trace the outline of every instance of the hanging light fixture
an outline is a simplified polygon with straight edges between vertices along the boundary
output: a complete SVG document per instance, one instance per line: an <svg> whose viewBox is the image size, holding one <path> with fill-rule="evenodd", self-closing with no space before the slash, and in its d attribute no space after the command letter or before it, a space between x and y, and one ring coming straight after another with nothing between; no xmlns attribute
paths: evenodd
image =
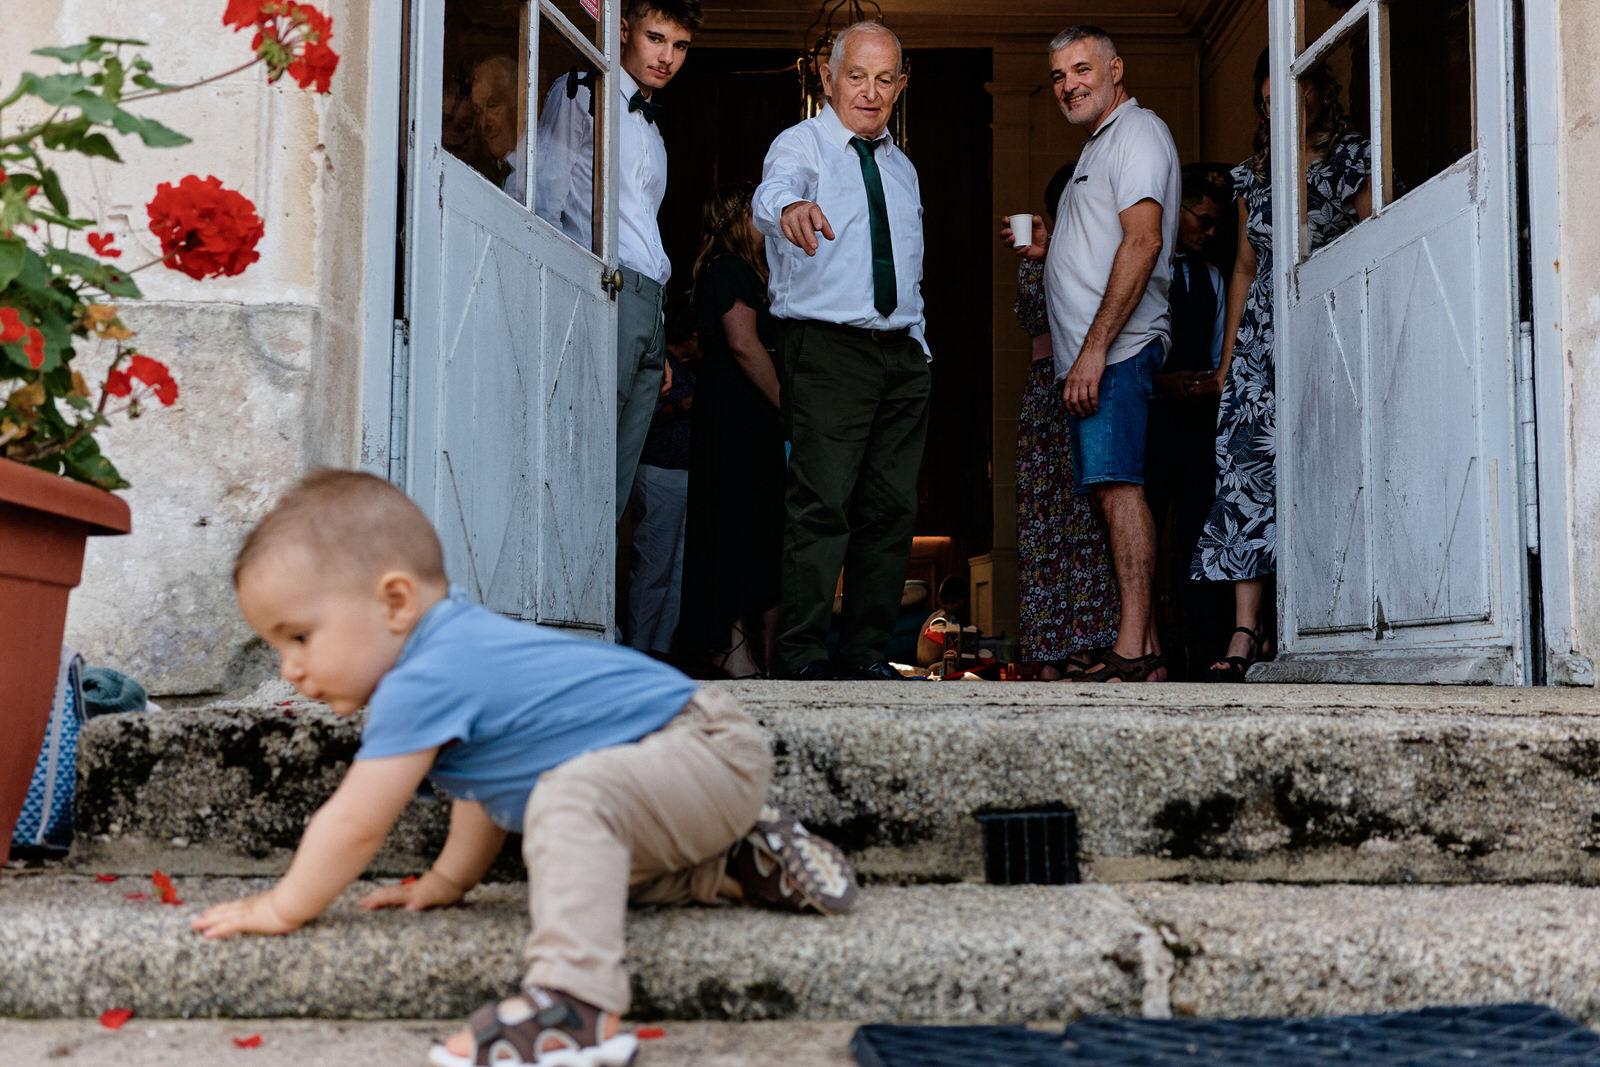
<svg viewBox="0 0 1600 1067"><path fill-rule="evenodd" d="M801 119L811 118L820 113L826 99L819 68L819 63L830 55L836 35L835 22L842 29L857 22L870 21L884 24L881 6L873 0L822 0L816 17L805 32L804 39L808 44L800 54L797 64L801 93ZM906 96L903 92L891 116L890 129L898 146L904 151L906 143L905 131ZM902 56L902 74L909 73L909 61Z"/></svg>

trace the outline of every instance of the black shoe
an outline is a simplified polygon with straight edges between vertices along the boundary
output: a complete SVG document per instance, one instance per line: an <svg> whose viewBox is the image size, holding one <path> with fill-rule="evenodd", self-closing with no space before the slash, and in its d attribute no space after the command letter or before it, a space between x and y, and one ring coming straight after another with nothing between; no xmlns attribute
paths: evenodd
<svg viewBox="0 0 1600 1067"><path fill-rule="evenodd" d="M811 662L789 672L786 677L793 680L814 681L834 680L841 677L826 659Z"/></svg>
<svg viewBox="0 0 1600 1067"><path fill-rule="evenodd" d="M838 671L837 677L843 679L868 681L885 680L903 680L903 676L887 661L880 660L868 665Z"/></svg>

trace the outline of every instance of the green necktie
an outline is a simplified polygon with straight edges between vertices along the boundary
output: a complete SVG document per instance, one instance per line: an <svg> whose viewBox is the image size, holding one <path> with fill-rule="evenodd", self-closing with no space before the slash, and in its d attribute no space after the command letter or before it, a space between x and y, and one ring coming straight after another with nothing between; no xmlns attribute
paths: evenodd
<svg viewBox="0 0 1600 1067"><path fill-rule="evenodd" d="M873 154L878 143L857 137L851 139L851 144L860 157L861 168L869 207L874 299L874 306L883 317L888 318L898 305L897 289L890 230L880 171Z"/></svg>

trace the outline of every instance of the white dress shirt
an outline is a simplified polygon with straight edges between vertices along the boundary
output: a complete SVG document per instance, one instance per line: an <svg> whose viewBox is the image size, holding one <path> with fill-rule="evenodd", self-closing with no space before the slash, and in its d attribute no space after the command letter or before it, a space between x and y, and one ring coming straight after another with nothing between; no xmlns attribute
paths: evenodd
<svg viewBox="0 0 1600 1067"><path fill-rule="evenodd" d="M578 85L575 96L568 98L568 76L553 81L538 119L534 211L584 247L593 249L592 220L595 122L590 113L589 84ZM626 71L618 69L615 80L622 100L617 168L618 194L618 253L621 264L664 285L671 274L671 264L664 249L657 220L667 182L667 154L660 132L640 111L628 113L627 104L639 86Z"/></svg>
<svg viewBox="0 0 1600 1067"><path fill-rule="evenodd" d="M920 288L924 247L919 180L913 164L884 132L874 153L882 181L893 252L898 302L892 314L884 318L874 307L870 216L860 157L850 143L854 136L827 106L819 114L784 131L773 142L764 161L762 181L753 198L753 221L766 237L771 313L778 318L821 321L870 329L896 330L906 328L931 358L925 338L924 306ZM833 242L818 234L819 249L812 258L783 236L780 219L784 208L801 200L819 205L835 235Z"/></svg>

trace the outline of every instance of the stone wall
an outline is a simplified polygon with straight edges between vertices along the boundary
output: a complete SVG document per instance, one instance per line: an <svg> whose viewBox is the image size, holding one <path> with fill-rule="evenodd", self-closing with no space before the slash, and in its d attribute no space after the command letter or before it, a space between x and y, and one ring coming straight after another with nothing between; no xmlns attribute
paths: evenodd
<svg viewBox="0 0 1600 1067"><path fill-rule="evenodd" d="M1593 62L1600 45L1600 12L1587 0L1563 0L1558 6L1560 81L1561 88L1556 142L1560 165L1559 252L1556 267L1562 298L1560 321L1565 356L1567 495L1570 536L1570 571L1573 651L1593 661L1600 653L1600 583L1593 579L1600 569L1600 459L1594 444L1600 441L1600 219L1585 191L1600 172L1600 71Z"/></svg>
<svg viewBox="0 0 1600 1067"><path fill-rule="evenodd" d="M285 486L313 463L353 464L357 455L362 347L362 236L365 214L366 4L329 0L322 6L334 19L334 47L343 57L328 97L299 90L288 77L270 88L259 66L191 91L132 107L194 138L192 145L155 151L122 137L123 164L68 162L62 174L77 213L117 236L125 265L135 266L159 254L143 208L159 182L211 173L255 202L266 228L258 262L240 277L199 282L158 267L137 276L147 299L125 311L142 350L170 365L182 391L179 402L104 433L102 447L131 484L134 534L91 542L82 585L72 598L66 640L95 662L138 677L158 697L247 689L272 669L237 614L229 579L232 555L244 533ZM138 38L165 83L186 83L216 74L250 59L249 33L235 34L222 26L223 0L62 0L8 10L0 51L0 77L8 90L20 70L55 73L57 61L27 54L34 48L80 42L90 35ZM93 382L110 355L84 351L79 364ZM7 127L28 117L17 107L5 115Z"/></svg>

